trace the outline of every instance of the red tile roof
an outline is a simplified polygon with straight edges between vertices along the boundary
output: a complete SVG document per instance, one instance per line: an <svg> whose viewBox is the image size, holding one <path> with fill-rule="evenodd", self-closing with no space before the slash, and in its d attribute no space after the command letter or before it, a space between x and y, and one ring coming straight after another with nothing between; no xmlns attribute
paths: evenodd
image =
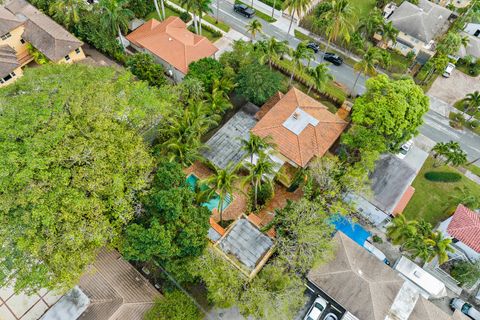
<svg viewBox="0 0 480 320"><path fill-rule="evenodd" d="M293 88L279 99L273 107L269 106L270 99L267 103L269 111L263 114L262 109L258 112L262 117L256 125L251 131L254 134L261 137L271 136L277 146L279 152L284 156L301 167L305 167L314 156L322 157L335 142L348 124L338 116L330 112L324 105L295 88ZM286 127L284 124L296 111L297 107L319 122L316 125L308 124L301 132L297 134Z"/></svg>
<svg viewBox="0 0 480 320"><path fill-rule="evenodd" d="M397 204L393 211L393 215L396 216L402 213L406 207L413 195L415 191L415 188L411 186L408 186L408 187Z"/></svg>
<svg viewBox="0 0 480 320"><path fill-rule="evenodd" d="M185 74L188 72L188 66L190 63L206 57L210 57L219 50L208 39L203 36L197 35L188 30L185 23L178 17L171 16L162 22L152 19L148 21L131 33L126 38L135 45L146 49Z"/></svg>
<svg viewBox="0 0 480 320"><path fill-rule="evenodd" d="M447 228L447 232L453 237L464 243L477 252L480 253L480 214L474 211L473 211L461 204L457 208Z"/></svg>

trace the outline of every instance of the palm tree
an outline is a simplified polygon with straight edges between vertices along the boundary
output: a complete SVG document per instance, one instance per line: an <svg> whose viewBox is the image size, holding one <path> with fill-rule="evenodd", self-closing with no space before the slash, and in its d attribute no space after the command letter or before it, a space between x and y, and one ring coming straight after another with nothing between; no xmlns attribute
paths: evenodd
<svg viewBox="0 0 480 320"><path fill-rule="evenodd" d="M164 4L164 0L161 0L162 15L160 12L158 4L158 0L154 0L154 3L156 11L160 19L161 20L163 21L166 17Z"/></svg>
<svg viewBox="0 0 480 320"><path fill-rule="evenodd" d="M253 156L256 154L265 153L269 149L274 149L275 145L270 135L263 138L251 133L250 134L248 139L241 139L241 143L242 145L241 149L246 152L246 156L250 156L250 164L253 164Z"/></svg>
<svg viewBox="0 0 480 320"><path fill-rule="evenodd" d="M273 191L274 186L273 179L275 172L275 165L266 153L262 152L261 151L255 164L251 163L247 163L246 167L249 173L244 179L244 184L251 183L254 188L254 206L256 210L257 204L257 200L258 190L262 182L267 183Z"/></svg>
<svg viewBox="0 0 480 320"><path fill-rule="evenodd" d="M414 259L418 257L424 261L430 261L435 255L433 248L434 243L431 239L422 237L417 235L406 240L404 244L404 248L411 254L411 258Z"/></svg>
<svg viewBox="0 0 480 320"><path fill-rule="evenodd" d="M373 76L377 74L376 65L381 61L382 57L378 50L373 47L369 47L362 57L362 60L354 64L354 70L358 72L354 85L352 89L352 96L356 95L355 94L355 88L358 80L361 74L364 74L365 78L368 76Z"/></svg>
<svg viewBox="0 0 480 320"><path fill-rule="evenodd" d="M199 0L180 0L180 6L184 7L188 14L191 10L193 17L193 22L195 31L198 35L199 31L197 23L196 15L197 9L196 11L197 5L197 1Z"/></svg>
<svg viewBox="0 0 480 320"><path fill-rule="evenodd" d="M437 167L443 162L444 165L452 164L454 166L458 166L466 163L467 161L466 154L461 148L460 144L458 142L450 141L446 143L441 142L437 143L432 149L434 153L434 167Z"/></svg>
<svg viewBox="0 0 480 320"><path fill-rule="evenodd" d="M235 172L237 168L234 168L232 163L230 163L223 169L216 167L214 169L214 174L204 180L200 183L210 186L209 195L210 197L214 196L217 191L219 194L219 201L217 210L218 210L220 217L220 222L224 221L223 220L223 206L225 199L227 195L231 196L236 189L235 182L239 179Z"/></svg>
<svg viewBox="0 0 480 320"><path fill-rule="evenodd" d="M312 0L286 0L283 4L283 9L288 11L288 13L291 17L291 19L287 33L290 34L291 29L293 22L295 14L299 17L300 17L302 13L306 12L311 4Z"/></svg>
<svg viewBox="0 0 480 320"><path fill-rule="evenodd" d="M465 108L465 112L467 113L471 111L474 111L468 120L472 119L476 113L476 112L480 110L480 93L479 91L475 91L475 92L467 94L465 98L462 101L468 106Z"/></svg>
<svg viewBox="0 0 480 320"><path fill-rule="evenodd" d="M132 11L124 7L126 3L125 0L100 0L99 5L101 9L102 13L100 16L100 20L103 27L112 35L118 33L121 44L125 51L125 48L122 34L122 30L125 31L128 29L128 22L134 15Z"/></svg>
<svg viewBox="0 0 480 320"><path fill-rule="evenodd" d="M387 22L389 23L384 23L382 27L382 37L386 44L388 41L392 41L393 45L394 44L397 42L397 38L399 31L399 30L394 27L392 21Z"/></svg>
<svg viewBox="0 0 480 320"><path fill-rule="evenodd" d="M254 19L248 24L247 25L247 32L249 32L251 36L251 39L252 43L255 38L257 33L261 33L262 31L262 27L263 27L260 21L256 19Z"/></svg>
<svg viewBox="0 0 480 320"><path fill-rule="evenodd" d="M207 99L211 113L216 114L222 114L227 110L233 107L232 106L232 105L229 99L228 100L228 95L222 90L217 87L212 89L212 93L208 93L207 95Z"/></svg>
<svg viewBox="0 0 480 320"><path fill-rule="evenodd" d="M311 49L307 48L305 42L304 44L303 42L298 44L297 48L295 50L291 50L290 55L291 56L294 67L293 66L291 76L290 78L289 85L291 85L296 70L300 71L304 68L303 61L304 59L308 59L310 60L313 55L313 51Z"/></svg>
<svg viewBox="0 0 480 320"><path fill-rule="evenodd" d="M387 226L387 236L391 239L393 244L399 244L403 243L410 238L417 234L417 222L413 220L408 222L404 215L400 215L392 220L391 224Z"/></svg>
<svg viewBox="0 0 480 320"><path fill-rule="evenodd" d="M330 0L331 5L329 10L320 15L320 20L326 23L325 32L328 38L327 45L325 49L325 53L327 52L330 45L331 41L337 41L338 36L342 36L346 43L349 43L350 39L350 32L354 29L354 25L355 15L352 7L349 0Z"/></svg>
<svg viewBox="0 0 480 320"><path fill-rule="evenodd" d="M437 231L438 232L432 233L432 234L429 240L431 240L432 248L433 252L433 256L428 260L426 261L430 262L435 256L438 257L439 265L443 264L449 260L448 253L449 252L454 252L454 250L451 245L453 239L449 238L444 238L443 234L442 233Z"/></svg>
<svg viewBox="0 0 480 320"><path fill-rule="evenodd" d="M80 19L80 15L79 11L83 8L85 3L79 0L58 0L53 3L49 6L49 11L57 21L61 21L68 29L72 24L78 23Z"/></svg>
<svg viewBox="0 0 480 320"><path fill-rule="evenodd" d="M203 13L211 13L213 12L211 8L210 7L212 0L198 0L194 3L196 3L196 7L199 19L199 33L201 36L202 32L202 19Z"/></svg>
<svg viewBox="0 0 480 320"><path fill-rule="evenodd" d="M288 52L288 42L286 41L279 41L275 39L277 38L271 37L269 39L262 44L263 50L264 48L264 53L260 59L261 63L265 63L265 61L268 61L270 69L272 69L272 61L278 59L280 59L284 54Z"/></svg>
<svg viewBox="0 0 480 320"><path fill-rule="evenodd" d="M364 17L360 20L360 23L358 29L366 39L370 39L377 32L381 30L382 26L384 23L384 18L380 9L374 7L373 11L371 11L369 15Z"/></svg>
<svg viewBox="0 0 480 320"><path fill-rule="evenodd" d="M313 81L308 90L307 94L310 93L310 92L312 88L314 84L316 88L318 92L319 92L323 91L327 83L333 80L333 76L330 73L330 69L329 69L327 64L326 63L322 63L310 71L310 75L311 75L314 81Z"/></svg>

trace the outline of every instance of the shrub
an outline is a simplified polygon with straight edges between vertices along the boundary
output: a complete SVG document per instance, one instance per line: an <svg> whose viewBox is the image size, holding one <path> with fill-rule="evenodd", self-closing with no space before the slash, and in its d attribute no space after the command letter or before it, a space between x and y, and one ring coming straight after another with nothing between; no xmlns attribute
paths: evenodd
<svg viewBox="0 0 480 320"><path fill-rule="evenodd" d="M480 276L480 261L473 264L467 261L460 261L455 263L451 272L452 277L459 281L463 285L471 286L476 283L476 282Z"/></svg>
<svg viewBox="0 0 480 320"><path fill-rule="evenodd" d="M138 79L146 81L152 86L156 86L158 87L166 84L166 79L164 75L164 71L163 66L155 62L149 54L145 53L137 53L127 58L126 65L127 67Z"/></svg>
<svg viewBox="0 0 480 320"><path fill-rule="evenodd" d="M223 34L219 31L216 30L209 26L202 23L202 29L210 32L214 37L218 37L219 38L223 36Z"/></svg>
<svg viewBox="0 0 480 320"><path fill-rule="evenodd" d="M460 181L462 177L460 174L453 172L442 172L430 171L432 172L428 172L424 175L427 180L437 182L455 182Z"/></svg>
<svg viewBox="0 0 480 320"><path fill-rule="evenodd" d="M186 319L199 320L203 318L199 310L189 297L180 291L176 290L171 292L165 292L164 297L156 300L154 305L146 314L144 318L146 320L181 320Z"/></svg>
<svg viewBox="0 0 480 320"><path fill-rule="evenodd" d="M246 65L241 68L237 76L237 84L238 82L237 92L246 98L251 102L259 106L263 105L267 100L281 88L281 75L270 70L267 66L256 63Z"/></svg>
<svg viewBox="0 0 480 320"><path fill-rule="evenodd" d="M185 78L196 78L201 81L204 87L205 91L211 92L213 83L215 79L219 80L223 77L224 73L224 68L222 64L216 60L212 58L203 58L199 60L194 62L189 65L189 70Z"/></svg>
<svg viewBox="0 0 480 320"><path fill-rule="evenodd" d="M190 14L184 11L179 14L179 18L186 23L190 21L191 18Z"/></svg>
<svg viewBox="0 0 480 320"><path fill-rule="evenodd" d="M374 241L372 242L379 243L383 243L383 242L382 238L377 235L373 235L372 240Z"/></svg>

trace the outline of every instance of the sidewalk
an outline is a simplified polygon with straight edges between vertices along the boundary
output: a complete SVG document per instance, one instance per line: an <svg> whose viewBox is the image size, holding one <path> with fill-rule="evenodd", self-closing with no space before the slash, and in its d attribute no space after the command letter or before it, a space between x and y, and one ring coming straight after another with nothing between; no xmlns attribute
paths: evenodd
<svg viewBox="0 0 480 320"><path fill-rule="evenodd" d="M180 6L172 2L167 0L166 3L170 6L178 10L189 13L192 18L192 20L187 23L187 26L190 26L193 22L193 15L187 11L187 10ZM214 25L203 19L202 20L202 24L207 26L221 33L223 35L227 34L225 32ZM199 21L198 18L197 16L197 21Z"/></svg>

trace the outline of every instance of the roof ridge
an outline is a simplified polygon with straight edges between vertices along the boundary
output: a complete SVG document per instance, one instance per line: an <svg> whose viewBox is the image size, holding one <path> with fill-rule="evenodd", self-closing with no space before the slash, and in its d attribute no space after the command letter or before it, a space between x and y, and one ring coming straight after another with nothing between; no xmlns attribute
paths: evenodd
<svg viewBox="0 0 480 320"><path fill-rule="evenodd" d="M302 168L304 165L303 158L300 146L299 135L297 134L295 134L297 143L298 153L300 157L300 161Z"/></svg>

